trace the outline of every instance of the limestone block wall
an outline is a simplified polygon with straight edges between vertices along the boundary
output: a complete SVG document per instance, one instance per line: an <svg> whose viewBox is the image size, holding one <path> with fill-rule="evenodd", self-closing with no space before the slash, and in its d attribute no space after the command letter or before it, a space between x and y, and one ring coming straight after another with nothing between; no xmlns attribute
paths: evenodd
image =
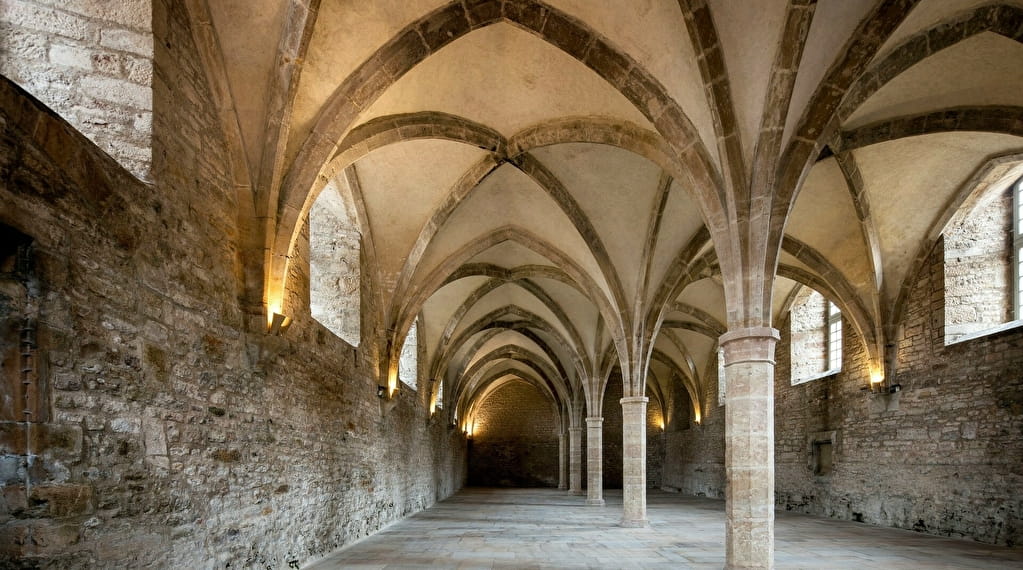
<svg viewBox="0 0 1023 570"><path fill-rule="evenodd" d="M849 323L844 328L844 363L840 373L792 387L789 322L780 322L781 339L776 350L775 397L776 508L1006 545L1023 542L1023 470L1023 379L1018 372L1023 364L1023 331L1011 330L947 346L944 342L944 252L939 246L930 255L926 267L913 287L902 335L898 338L899 362L894 380L903 388L898 394L881 395L862 390L870 382L867 356ZM724 484L722 415L710 409L700 429L669 435L664 483L689 493L723 497ZM828 473L818 473L814 455L814 442L830 441L832 463Z"/></svg>
<svg viewBox="0 0 1023 570"><path fill-rule="evenodd" d="M702 410L701 422L697 424L690 421L689 397L678 397L674 409L674 419L667 426L664 438L665 442L662 482L663 488L689 495L724 499L725 495L724 442L724 407L718 405L718 369L716 360L712 359L705 372L704 386L706 391L702 398L707 403Z"/></svg>
<svg viewBox="0 0 1023 570"><path fill-rule="evenodd" d="M154 8L156 51L153 186L142 184L63 120L9 82L0 79L0 221L32 239L38 303L32 383L46 405L32 421L0 420L0 567L127 568L285 567L304 563L453 493L465 479L465 439L456 431L433 417L411 392L386 403L377 398L370 356L340 341L310 317L307 303L286 305L295 322L282 338L245 330L238 300L240 287L236 194L230 184L225 145L180 2L158 0ZM308 278L299 267L288 284L293 299L308 298ZM308 243L301 240L295 266L308 265ZM18 315L0 310L5 330Z"/></svg>
<svg viewBox="0 0 1023 570"><path fill-rule="evenodd" d="M623 485L623 411L620 401L622 397L622 380L619 374L612 374L605 391L602 414L604 419L602 426L603 454L603 482L605 488L621 489ZM662 466L664 458L664 431L660 428L661 411L656 399L648 392L647 433L647 486L653 488L662 487Z"/></svg>
<svg viewBox="0 0 1023 570"><path fill-rule="evenodd" d="M665 432L663 426L663 416L659 405L652 397L647 410L647 453L646 457L647 463L646 471L648 488L658 488L662 487L663 471L663 464L665 453Z"/></svg>
<svg viewBox="0 0 1023 570"><path fill-rule="evenodd" d="M558 483L558 450L559 442L555 416L548 399L534 387L524 382L515 382L499 389L489 396L479 411L469 464L469 484L481 486L535 486L556 487ZM603 411L602 435L603 483L605 488L622 488L622 436L621 378L613 376L606 390ZM662 487L662 472L664 468L666 435L659 425L663 414L654 399L648 405L647 442L647 479L649 488ZM584 488L586 479L585 458L586 440L585 429L582 436Z"/></svg>
<svg viewBox="0 0 1023 570"><path fill-rule="evenodd" d="M0 0L0 73L23 87L67 120L137 177L150 181L153 96L153 25L152 0Z"/></svg>
<svg viewBox="0 0 1023 570"><path fill-rule="evenodd" d="M502 386L489 395L477 413L469 462L469 484L478 486L557 487L559 474L558 463L559 444L557 418L549 398L532 385L523 381L512 381Z"/></svg>
<svg viewBox="0 0 1023 570"><path fill-rule="evenodd" d="M602 415L604 419L602 426L603 460L603 483L605 488L621 489L623 484L623 412L620 402L622 395L622 379L619 374L613 373L605 390L602 408Z"/></svg>

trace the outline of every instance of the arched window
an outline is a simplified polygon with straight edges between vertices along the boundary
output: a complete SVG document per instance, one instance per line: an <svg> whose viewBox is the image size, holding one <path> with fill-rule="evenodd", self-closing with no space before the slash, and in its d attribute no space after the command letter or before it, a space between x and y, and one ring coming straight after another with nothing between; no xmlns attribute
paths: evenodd
<svg viewBox="0 0 1023 570"><path fill-rule="evenodd" d="M842 321L841 312L835 304L829 301L820 293L808 287L804 287L795 297L791 306L789 316L791 347L791 383L795 385L839 372L842 365Z"/></svg>
<svg viewBox="0 0 1023 570"><path fill-rule="evenodd" d="M310 266L310 309L313 317L333 333L353 346L359 346L361 330L360 259L361 236L351 208L347 207L337 186L338 182L332 182L326 186L312 206L309 216Z"/></svg>
<svg viewBox="0 0 1023 570"><path fill-rule="evenodd" d="M1021 249L1023 245L1023 204L1020 198L1023 191L1023 180L1020 176L1020 166L992 182L982 181L947 224L942 234L943 254L945 344L949 344L1000 330L1005 325L1021 318L1023 278Z"/></svg>
<svg viewBox="0 0 1023 570"><path fill-rule="evenodd" d="M417 318L413 323L406 336L401 351L399 361L399 380L407 385L415 391L418 385L418 329L419 319Z"/></svg>

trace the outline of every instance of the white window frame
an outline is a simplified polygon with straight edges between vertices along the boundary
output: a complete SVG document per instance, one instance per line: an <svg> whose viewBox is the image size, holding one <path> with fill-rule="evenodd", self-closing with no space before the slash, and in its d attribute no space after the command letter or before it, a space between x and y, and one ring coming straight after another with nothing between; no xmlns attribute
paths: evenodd
<svg viewBox="0 0 1023 570"><path fill-rule="evenodd" d="M843 325L841 312L837 305L829 300L825 328L827 360L827 368L826 372L832 372L841 370L842 366L842 352L843 334L842 327Z"/></svg>
<svg viewBox="0 0 1023 570"><path fill-rule="evenodd" d="M1012 262L1013 272L1013 320L1023 319L1023 266L1023 250L1023 215L1023 177L1013 183L1013 244Z"/></svg>

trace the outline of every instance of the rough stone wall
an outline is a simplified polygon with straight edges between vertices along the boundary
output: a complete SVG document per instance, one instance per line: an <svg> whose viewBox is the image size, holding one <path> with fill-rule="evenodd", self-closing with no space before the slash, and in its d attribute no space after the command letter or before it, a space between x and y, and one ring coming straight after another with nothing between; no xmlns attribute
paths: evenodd
<svg viewBox="0 0 1023 570"><path fill-rule="evenodd" d="M619 374L613 373L605 390L602 411L603 422L602 431L603 487L610 489L620 489L623 485L623 413L620 401L622 397L622 380ZM651 400L648 404L647 439L647 476L648 486L655 488L661 487L662 465L664 458L664 440L659 423L661 416L660 410L653 396L648 391L647 396Z"/></svg>
<svg viewBox="0 0 1023 570"><path fill-rule="evenodd" d="M701 420L698 425L690 420L691 400L680 389L674 401L672 420L666 427L662 483L664 489L694 496L724 498L726 485L724 465L724 406L718 406L718 368L716 360L712 359L707 365L704 384L706 388L703 398L707 404L703 407Z"/></svg>
<svg viewBox="0 0 1023 570"><path fill-rule="evenodd" d="M410 394L389 402L377 399L370 357L341 342L311 318L305 303L285 305L295 322L282 338L244 330L238 297L236 196L228 181L226 151L181 3L159 0L154 9L156 52L153 187L142 185L55 115L32 102L12 84L0 80L0 221L32 237L40 286L36 356L40 388L45 394L50 418L34 422L0 422L0 567L141 568L285 567L315 558L452 493L465 481L464 438L440 420L430 419L423 405ZM289 300L308 299L308 233L304 233L296 259Z"/></svg>
<svg viewBox="0 0 1023 570"><path fill-rule="evenodd" d="M1012 185L1001 192L981 199L981 203L950 225L943 234L945 299L945 342L951 343L966 335L992 328L1012 320L1012 293L1010 285L1012 278L1011 254L1012 246Z"/></svg>
<svg viewBox="0 0 1023 570"><path fill-rule="evenodd" d="M945 258L939 243L912 289L902 334L898 339L899 360L894 381L902 387L897 394L871 394L867 356L854 330L846 323L844 330L844 363L840 373L793 386L791 382L789 322L779 323L782 335L776 351L775 388L776 502L778 508L1007 545L1023 543L1023 470L1023 380L1017 372L1023 365L1023 333L1017 329L945 346L943 321ZM723 496L723 492L709 492L699 486L723 485L723 413L707 413L702 428L669 439L664 483L690 493ZM832 441L833 464L829 475L814 474L813 441Z"/></svg>
<svg viewBox="0 0 1023 570"><path fill-rule="evenodd" d="M647 412L647 487L652 488L660 488L662 484L662 475L665 452L665 432L662 427L663 417L660 406L656 400L648 394L649 400Z"/></svg>
<svg viewBox="0 0 1023 570"><path fill-rule="evenodd" d="M469 484L478 486L557 487L559 475L558 455L559 443L556 415L549 398L532 385L523 381L511 381L490 394L477 412L469 461Z"/></svg>
<svg viewBox="0 0 1023 570"><path fill-rule="evenodd" d="M153 96L153 41L151 0L0 0L0 73L19 84L66 119L136 176L144 180L150 179Z"/></svg>
<svg viewBox="0 0 1023 570"><path fill-rule="evenodd" d="M623 414L620 402L623 392L623 383L621 375L617 371L611 375L606 388L602 405L602 415L604 419L602 426L603 450L602 454L603 464L603 488L621 489L623 485Z"/></svg>

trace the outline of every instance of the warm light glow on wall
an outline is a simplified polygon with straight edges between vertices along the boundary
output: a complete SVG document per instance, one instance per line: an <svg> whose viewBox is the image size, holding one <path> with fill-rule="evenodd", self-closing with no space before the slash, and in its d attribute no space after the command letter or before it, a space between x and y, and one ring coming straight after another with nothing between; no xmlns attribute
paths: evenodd
<svg viewBox="0 0 1023 570"><path fill-rule="evenodd" d="M268 328L272 323L274 314L283 314L282 307L284 301L280 298L268 299L266 315Z"/></svg>
<svg viewBox="0 0 1023 570"><path fill-rule="evenodd" d="M698 426L701 422L702 418L700 410L698 408L694 410L694 421Z"/></svg>
<svg viewBox="0 0 1023 570"><path fill-rule="evenodd" d="M393 397L397 390L398 376L398 372L395 366L393 369L389 371L388 378L388 397Z"/></svg>
<svg viewBox="0 0 1023 570"><path fill-rule="evenodd" d="M429 407L429 411L431 416L435 414L436 410L436 398L432 398Z"/></svg>
<svg viewBox="0 0 1023 570"><path fill-rule="evenodd" d="M882 371L876 369L871 372L870 383L875 385L883 382L884 378Z"/></svg>

